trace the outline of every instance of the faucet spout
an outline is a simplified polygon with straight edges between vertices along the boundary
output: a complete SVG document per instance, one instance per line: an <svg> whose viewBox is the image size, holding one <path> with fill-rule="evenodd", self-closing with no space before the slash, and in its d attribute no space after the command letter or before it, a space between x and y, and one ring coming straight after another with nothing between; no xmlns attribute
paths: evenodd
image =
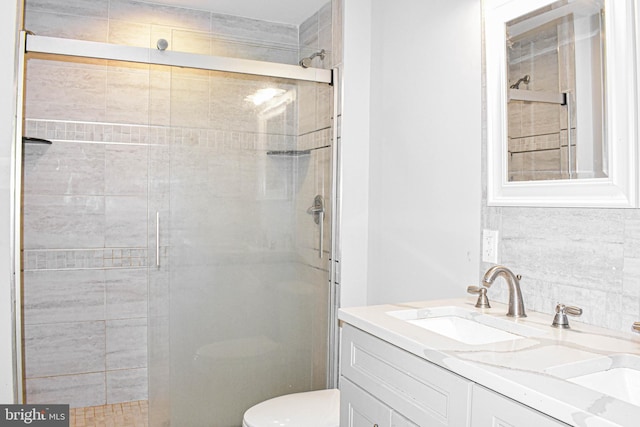
<svg viewBox="0 0 640 427"><path fill-rule="evenodd" d="M491 286L497 277L502 276L507 283L509 294L509 302L507 316L514 317L526 317L525 309L524 305L519 281L520 276L515 275L512 271L505 267L500 265L495 265L488 269L483 277L482 284L487 287Z"/></svg>

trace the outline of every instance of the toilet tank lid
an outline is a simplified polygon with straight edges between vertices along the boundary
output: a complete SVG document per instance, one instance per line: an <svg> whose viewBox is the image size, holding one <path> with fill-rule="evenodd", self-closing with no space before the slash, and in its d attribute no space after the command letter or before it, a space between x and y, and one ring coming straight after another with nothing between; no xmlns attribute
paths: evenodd
<svg viewBox="0 0 640 427"><path fill-rule="evenodd" d="M329 389L309 392L291 394L278 397L259 403L245 412L244 423L246 427L263 427L276 425L284 427L339 427L339 412L340 400L339 389Z"/></svg>

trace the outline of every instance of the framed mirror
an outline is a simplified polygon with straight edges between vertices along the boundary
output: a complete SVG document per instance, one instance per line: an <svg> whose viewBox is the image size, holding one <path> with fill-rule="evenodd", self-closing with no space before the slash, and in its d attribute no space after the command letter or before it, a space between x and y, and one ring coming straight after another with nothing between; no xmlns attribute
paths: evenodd
<svg viewBox="0 0 640 427"><path fill-rule="evenodd" d="M633 0L485 0L485 46L486 52L488 204L494 206L570 206L593 207L636 207L638 203L637 166L637 86L635 18Z"/></svg>

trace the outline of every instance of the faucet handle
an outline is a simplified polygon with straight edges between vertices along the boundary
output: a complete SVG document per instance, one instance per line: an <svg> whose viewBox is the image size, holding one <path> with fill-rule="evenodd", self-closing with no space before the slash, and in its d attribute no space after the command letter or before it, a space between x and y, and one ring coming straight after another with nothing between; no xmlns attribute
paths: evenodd
<svg viewBox="0 0 640 427"><path fill-rule="evenodd" d="M635 332L636 332L640 333L640 322L634 322L632 326L632 330Z"/></svg>
<svg viewBox="0 0 640 427"><path fill-rule="evenodd" d="M472 286L467 287L467 292L471 294L478 294L478 299L474 307L481 308L491 308L487 295L487 288L485 287Z"/></svg>
<svg viewBox="0 0 640 427"><path fill-rule="evenodd" d="M555 309L556 313L553 320L552 327L567 329L570 328L568 319L567 314L575 317L582 315L583 311L581 308L573 306L565 306L564 304L558 303Z"/></svg>

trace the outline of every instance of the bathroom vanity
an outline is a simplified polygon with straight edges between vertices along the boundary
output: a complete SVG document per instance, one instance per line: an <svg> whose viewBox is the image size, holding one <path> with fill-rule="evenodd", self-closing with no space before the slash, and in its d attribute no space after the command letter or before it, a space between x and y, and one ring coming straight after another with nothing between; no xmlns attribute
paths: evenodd
<svg viewBox="0 0 640 427"><path fill-rule="evenodd" d="M636 426L640 416L640 335L612 331L572 322L571 329L557 329L550 326L554 316L532 312L524 319L507 318L505 305L496 303L489 309L474 308L475 299L457 299L341 309L339 315L342 325L341 350L341 426L395 426L473 426L551 427L558 426Z"/></svg>

